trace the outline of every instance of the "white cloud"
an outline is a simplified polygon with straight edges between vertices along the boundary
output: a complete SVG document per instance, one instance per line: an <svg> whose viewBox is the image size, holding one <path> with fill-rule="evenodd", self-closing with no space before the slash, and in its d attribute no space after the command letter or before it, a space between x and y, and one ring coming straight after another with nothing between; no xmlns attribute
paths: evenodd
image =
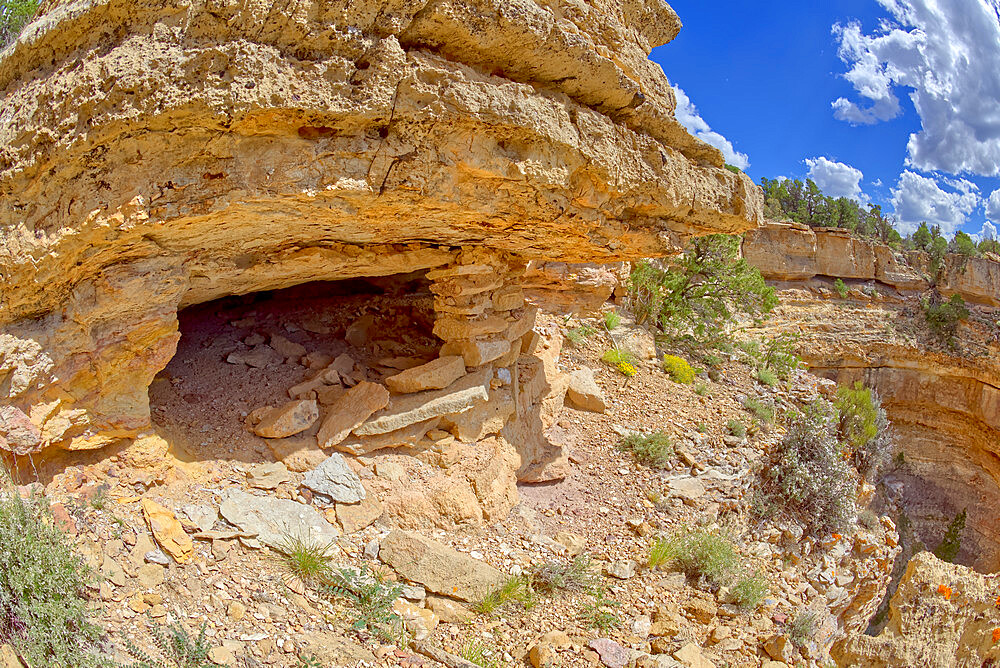
<svg viewBox="0 0 1000 668"><path fill-rule="evenodd" d="M993 191L985 201L985 209L986 217L991 221L1000 222L1000 189Z"/></svg>
<svg viewBox="0 0 1000 668"><path fill-rule="evenodd" d="M980 233L972 234L971 236L976 243L980 242L987 239L997 239L997 229L995 225L989 221L985 221Z"/></svg>
<svg viewBox="0 0 1000 668"><path fill-rule="evenodd" d="M873 182L872 180L872 185L877 188L883 186L883 183L880 178L876 178Z"/></svg>
<svg viewBox="0 0 1000 668"><path fill-rule="evenodd" d="M921 221L925 221L932 225L939 225L943 234L949 237L965 223L968 217L979 204L981 198L974 192L950 192L942 189L935 179L923 176L911 171L907 170L901 174L896 186L891 191L892 195L891 200L900 223L901 230L907 233L914 231Z"/></svg>
<svg viewBox="0 0 1000 668"><path fill-rule="evenodd" d="M877 0L892 15L874 33L864 34L857 23L833 26L841 58L849 67L845 76L863 101L862 105L842 97L833 103L834 117L853 123L871 124L899 116L900 110L895 88L911 88L910 97L921 120L922 130L909 136L907 165L925 171L1000 175L1000 66L1000 0Z"/></svg>
<svg viewBox="0 0 1000 668"><path fill-rule="evenodd" d="M747 155L736 151L731 142L722 135L712 130L707 122L702 118L686 93L679 86L673 86L677 100L677 106L675 114L677 121L687 129L691 134L712 146L716 147L722 152L726 162L745 171L750 164Z"/></svg>
<svg viewBox="0 0 1000 668"><path fill-rule="evenodd" d="M861 190L860 183L863 177L862 171L844 163L833 161L823 156L805 160L808 170L808 178L812 179L826 195L833 197L847 197L860 202L867 202L868 198Z"/></svg>

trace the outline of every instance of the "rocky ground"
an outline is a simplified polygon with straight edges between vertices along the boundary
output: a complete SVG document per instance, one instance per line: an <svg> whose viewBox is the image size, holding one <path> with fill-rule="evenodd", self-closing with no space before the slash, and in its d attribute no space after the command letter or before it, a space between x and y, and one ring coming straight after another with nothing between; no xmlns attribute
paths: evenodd
<svg viewBox="0 0 1000 668"><path fill-rule="evenodd" d="M374 331L413 331L396 342L350 347L346 330L375 303L368 299L339 301L342 322L309 320L315 306L272 313L269 305L238 302L184 316L179 354L150 390L158 433L110 456L95 453L47 463L35 472L58 517L101 578L93 593L100 621L108 631L108 651L120 657L127 641L150 648L150 630L176 621L195 633L204 623L213 661L221 665L298 666L301 656L315 656L322 665L434 663L428 644L457 656L476 657L479 649L492 664L575 665L743 666L820 665L833 638L866 622L886 584L897 537L887 518L851 535L803 538L801 529L778 518L759 526L747 517L748 493L763 452L782 435L782 426L753 419L742 403L751 396L781 411L830 389L830 385L804 372L772 389L752 380L748 366L731 360L711 379L704 373L692 386L675 383L659 367L650 335L626 324L612 332L616 343L640 353L637 376L628 378L599 360L612 341L595 320L591 337L563 348L558 367L572 379L593 377L595 383L570 382L569 400L546 436L569 452L569 474L560 481L518 487L519 502L511 513L490 517L473 498L451 491L429 516L378 501L438 484L441 470L456 466L447 454L450 435L431 432L434 448L383 451L355 457L306 448L290 453L254 433L253 409L273 402L302 377L301 366L280 363L282 346L293 358L306 353L331 359L346 352L356 357L355 383L398 373L384 362L425 352L419 306L387 295L377 313L396 313L398 322L376 322ZM331 541L334 563L381 572L406 585L394 607L415 643L403 650L366 631L353 631L353 609L341 599L330 600L288 573L280 557L283 535L303 525L317 541ZM738 548L741 572L762 574L770 590L759 608L745 612L732 604L729 591L646 566L651 542L658 536L695 526L726 532ZM476 603L505 580L549 563L566 564L577 555L589 559L596 577L584 590L554 592L529 608L513 601L486 614L475 613ZM676 452L666 469L649 468L615 447L623 434L662 431L672 438ZM535 328L554 344L581 322L543 315ZM791 643L789 624L803 612L816 615L809 636ZM334 503L317 489L333 495L369 491L362 503ZM746 438L729 435L728 420L757 425ZM247 364L247 354L276 355L276 364ZM457 452L481 458L493 452L482 443ZM310 343L316 337L336 342L322 349ZM324 488L313 469L324 471Z"/></svg>

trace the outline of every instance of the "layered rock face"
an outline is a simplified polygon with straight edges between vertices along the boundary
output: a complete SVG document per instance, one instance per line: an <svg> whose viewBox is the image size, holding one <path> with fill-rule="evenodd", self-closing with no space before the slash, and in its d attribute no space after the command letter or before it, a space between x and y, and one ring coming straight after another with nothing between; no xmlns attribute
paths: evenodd
<svg viewBox="0 0 1000 668"><path fill-rule="evenodd" d="M800 333L799 350L812 371L846 384L860 379L878 391L889 414L905 461L888 472L885 485L890 497L904 509L919 539L930 548L936 547L953 516L967 507L968 520L958 561L982 571L1000 570L1000 527L994 511L1000 502L1000 363L1000 312L991 306L1000 300L1000 264L986 259L969 259L963 271L960 258L950 256L937 288L944 293L958 292L971 305L972 317L960 327L953 347L929 332L919 301L920 289L929 287L920 254L899 255L884 245L850 238L844 231L809 230L796 225L774 224L748 234L742 250L779 289L782 303L770 325L776 330ZM846 279L847 298L840 298L833 286L834 277Z"/></svg>
<svg viewBox="0 0 1000 668"><path fill-rule="evenodd" d="M673 117L675 102L664 74L646 55L675 36L681 24L667 4L654 0L623 3L515 0L366 1L300 0L282 5L237 3L226 0L53 0L0 59L0 308L0 402L5 403L0 446L23 455L51 446L83 450L133 436L150 426L146 387L176 350L178 308L230 295L336 279L484 266L501 282L440 283L441 317L479 323L518 315L517 285L527 260L603 262L671 253L686 235L746 230L761 218L761 196L748 178L723 169L720 153L688 135ZM517 346L499 330L470 325L465 332L441 338L472 367L510 368ZM485 255L464 259L458 250L488 249Z"/></svg>

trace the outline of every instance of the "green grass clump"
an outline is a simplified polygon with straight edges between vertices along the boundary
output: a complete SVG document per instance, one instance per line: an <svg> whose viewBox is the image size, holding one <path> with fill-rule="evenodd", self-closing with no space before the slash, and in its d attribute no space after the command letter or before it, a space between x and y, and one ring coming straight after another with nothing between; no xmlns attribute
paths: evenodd
<svg viewBox="0 0 1000 668"><path fill-rule="evenodd" d="M286 536L278 548L280 555L279 559L286 570L292 575L307 583L322 582L330 577L332 569L332 562L335 552L335 547L331 544L324 544L311 541L297 536Z"/></svg>
<svg viewBox="0 0 1000 668"><path fill-rule="evenodd" d="M741 422L731 418L727 423L727 428L730 434L736 437L743 438L746 434L746 426Z"/></svg>
<svg viewBox="0 0 1000 668"><path fill-rule="evenodd" d="M596 332L595 328L585 325L580 326L569 330L565 332L565 336L575 348L580 346L585 340Z"/></svg>
<svg viewBox="0 0 1000 668"><path fill-rule="evenodd" d="M698 382L695 386L695 393L700 396L711 396L710 390L707 384L703 382Z"/></svg>
<svg viewBox="0 0 1000 668"><path fill-rule="evenodd" d="M763 367L759 367L756 371L756 379L761 383L769 387L777 385L778 379L774 372L767 368Z"/></svg>
<svg viewBox="0 0 1000 668"><path fill-rule="evenodd" d="M765 578L761 572L751 576L744 575L738 579L731 592L731 596L734 603L745 611L756 610L769 592L769 587Z"/></svg>
<svg viewBox="0 0 1000 668"><path fill-rule="evenodd" d="M486 594L483 599L474 605L473 609L480 614L489 615L507 604L515 602L519 603L527 610L535 605L535 597L531 587L530 579L523 575L517 575L509 578L503 583Z"/></svg>
<svg viewBox="0 0 1000 668"><path fill-rule="evenodd" d="M738 563L738 557L735 547L731 541L722 535L699 529L683 529L669 537L656 540L651 547L648 563L651 569L671 564L691 577L704 578L718 585L724 584L731 579L732 574Z"/></svg>
<svg viewBox="0 0 1000 668"><path fill-rule="evenodd" d="M638 373L638 360L637 356L629 351L620 349L616 347L605 352L602 357L602 361L617 369L621 373L627 377L631 378Z"/></svg>
<svg viewBox="0 0 1000 668"><path fill-rule="evenodd" d="M764 423L770 424L774 419L774 407L754 397L749 397L743 401L744 407Z"/></svg>
<svg viewBox="0 0 1000 668"><path fill-rule="evenodd" d="M498 657L494 656L489 646L479 641L473 640L467 643L460 653L460 657L482 668L499 668L502 664Z"/></svg>
<svg viewBox="0 0 1000 668"><path fill-rule="evenodd" d="M618 445L619 450L632 453L638 463L654 468L667 468L674 455L674 446L671 438L663 432L655 432L650 434L633 433L623 438Z"/></svg>
<svg viewBox="0 0 1000 668"><path fill-rule="evenodd" d="M687 361L677 356L665 354L662 359L663 368L670 376L673 381L682 384L693 384L696 375L694 370Z"/></svg>
<svg viewBox="0 0 1000 668"><path fill-rule="evenodd" d="M529 577L531 589L541 595L551 595L565 591L583 591L591 588L597 584L599 578L593 567L591 559L585 555L578 555L569 563L554 561L546 562L531 571Z"/></svg>
<svg viewBox="0 0 1000 668"><path fill-rule="evenodd" d="M787 625L787 632L793 644L797 647L801 647L812 637L817 618L816 612L803 611L797 614Z"/></svg>
<svg viewBox="0 0 1000 668"><path fill-rule="evenodd" d="M30 666L49 666L57 668L75 668L108 665L97 652L97 645L102 635L101 629L91 621L84 592L94 577L79 555L74 552L68 539L56 525L43 495L22 501L5 470L0 467L0 643L9 643Z"/></svg>
<svg viewBox="0 0 1000 668"><path fill-rule="evenodd" d="M608 330L613 330L621 324L622 320L621 316L615 311L609 311L604 313L603 318L605 324Z"/></svg>

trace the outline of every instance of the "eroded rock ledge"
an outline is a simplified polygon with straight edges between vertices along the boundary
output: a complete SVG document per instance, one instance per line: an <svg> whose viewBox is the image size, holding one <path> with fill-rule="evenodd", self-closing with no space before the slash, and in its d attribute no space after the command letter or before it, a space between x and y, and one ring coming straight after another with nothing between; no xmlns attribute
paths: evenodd
<svg viewBox="0 0 1000 668"><path fill-rule="evenodd" d="M459 248L490 247L500 274L531 259L604 262L671 253L686 235L746 230L761 218L761 195L746 176L724 170L720 153L688 135L673 117L675 101L663 72L646 58L652 48L675 37L680 24L671 8L659 0L626 3L514 0L351 1L301 0L274 6L218 0L52 0L0 60L0 327L0 399L28 419L3 423L8 437L16 423L33 434L28 453L48 446L91 448L138 433L149 425L147 385L176 349L176 309L229 295L358 276L375 276L453 266Z"/></svg>

